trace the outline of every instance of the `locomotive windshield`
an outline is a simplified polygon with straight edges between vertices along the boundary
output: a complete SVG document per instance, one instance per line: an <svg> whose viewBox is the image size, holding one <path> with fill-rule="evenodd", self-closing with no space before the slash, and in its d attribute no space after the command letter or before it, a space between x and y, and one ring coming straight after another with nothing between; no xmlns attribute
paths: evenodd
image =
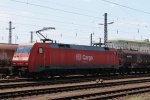
<svg viewBox="0 0 150 100"><path fill-rule="evenodd" d="M16 53L29 53L32 47L33 46L18 46L16 50Z"/></svg>

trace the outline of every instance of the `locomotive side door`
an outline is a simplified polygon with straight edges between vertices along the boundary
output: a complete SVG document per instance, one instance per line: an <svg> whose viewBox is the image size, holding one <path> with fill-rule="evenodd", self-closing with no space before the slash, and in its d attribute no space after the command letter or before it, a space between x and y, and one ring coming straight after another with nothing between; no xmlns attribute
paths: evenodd
<svg viewBox="0 0 150 100"><path fill-rule="evenodd" d="M44 70L45 62L44 57L45 59L44 55L45 57L44 51L44 47L38 47L38 49L36 57L37 61L36 59L36 71L38 72Z"/></svg>
<svg viewBox="0 0 150 100"><path fill-rule="evenodd" d="M44 50L44 59L43 57L44 62L45 63L43 63L45 68L49 68L51 63L51 57L50 48L49 47L45 47Z"/></svg>

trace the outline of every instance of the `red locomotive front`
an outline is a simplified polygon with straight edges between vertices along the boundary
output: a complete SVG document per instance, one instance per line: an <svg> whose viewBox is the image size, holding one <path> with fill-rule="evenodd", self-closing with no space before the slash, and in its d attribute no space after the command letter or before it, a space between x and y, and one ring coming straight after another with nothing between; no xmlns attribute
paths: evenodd
<svg viewBox="0 0 150 100"><path fill-rule="evenodd" d="M32 51L30 51L32 48L34 44L20 44L22 45L18 45L15 52L12 60L13 68L14 68L13 73L15 74L19 74L17 73L22 72L26 73L28 70L29 66L28 62L29 64L29 60L30 52Z"/></svg>

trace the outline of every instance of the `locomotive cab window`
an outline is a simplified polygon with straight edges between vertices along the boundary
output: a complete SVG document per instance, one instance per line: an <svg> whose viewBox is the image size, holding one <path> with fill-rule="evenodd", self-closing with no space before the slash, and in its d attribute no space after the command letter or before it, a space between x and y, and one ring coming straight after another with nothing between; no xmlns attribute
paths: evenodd
<svg viewBox="0 0 150 100"><path fill-rule="evenodd" d="M32 48L32 46L18 46L16 50L16 53L29 53Z"/></svg>
<svg viewBox="0 0 150 100"><path fill-rule="evenodd" d="M43 48L40 47L38 50L38 53L41 54L43 53Z"/></svg>

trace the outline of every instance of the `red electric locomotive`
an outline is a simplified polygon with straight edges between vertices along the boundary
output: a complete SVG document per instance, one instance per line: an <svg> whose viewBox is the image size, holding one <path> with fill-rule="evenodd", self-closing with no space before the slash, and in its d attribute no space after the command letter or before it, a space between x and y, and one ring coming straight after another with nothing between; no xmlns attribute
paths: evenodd
<svg viewBox="0 0 150 100"><path fill-rule="evenodd" d="M98 47L91 46L77 45L64 44L52 43L34 43L30 44L19 44L17 48L12 61L13 62L14 70L15 68L14 72L18 72L22 74L25 73L39 74L54 75L73 74L82 74L97 73L101 73L105 71L111 71L118 68L119 62L118 58L116 54L116 50L114 48Z"/></svg>

